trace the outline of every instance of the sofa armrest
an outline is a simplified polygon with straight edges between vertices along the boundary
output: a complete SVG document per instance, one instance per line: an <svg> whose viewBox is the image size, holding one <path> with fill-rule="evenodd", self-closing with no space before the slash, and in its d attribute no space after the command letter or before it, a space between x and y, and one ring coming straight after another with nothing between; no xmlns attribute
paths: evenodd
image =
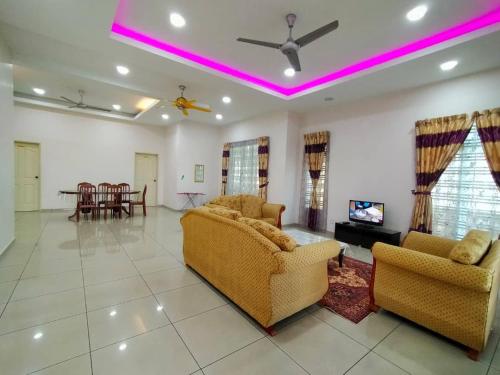
<svg viewBox="0 0 500 375"><path fill-rule="evenodd" d="M277 227L281 229L281 216L283 212L284 212L286 207L282 204L264 203L262 206L262 217L267 218L272 218L275 220L275 224Z"/></svg>
<svg viewBox="0 0 500 375"><path fill-rule="evenodd" d="M460 287L475 290L481 292L489 292L492 285L493 271L472 265L465 265L457 263L449 259L404 248L378 242L373 245L372 252L373 256L376 262L386 263L400 268L404 271L415 273L425 277L437 280Z"/></svg>
<svg viewBox="0 0 500 375"><path fill-rule="evenodd" d="M447 258L451 250L459 241L442 237L437 236L414 231L412 231L407 234L401 246L405 248L445 258Z"/></svg>
<svg viewBox="0 0 500 375"><path fill-rule="evenodd" d="M336 240L329 240L308 245L296 247L292 252L282 251L274 253L274 256L278 258L280 262L279 263L282 269L280 269L280 273L291 272L317 263L329 261L328 259L338 256L340 252L340 246ZM327 272L326 267L324 272Z"/></svg>

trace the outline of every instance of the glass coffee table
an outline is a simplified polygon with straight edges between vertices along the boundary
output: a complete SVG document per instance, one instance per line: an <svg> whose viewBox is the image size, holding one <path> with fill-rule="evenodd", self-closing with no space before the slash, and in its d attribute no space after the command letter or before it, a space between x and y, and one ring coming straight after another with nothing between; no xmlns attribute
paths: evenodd
<svg viewBox="0 0 500 375"><path fill-rule="evenodd" d="M317 234L304 231L297 228L285 228L284 232L291 236L298 243L296 244L305 245L320 242L328 240L332 240L332 238ZM349 249L349 244L336 240L340 247L340 252L338 258L339 266L342 267L343 265L343 260L346 253Z"/></svg>

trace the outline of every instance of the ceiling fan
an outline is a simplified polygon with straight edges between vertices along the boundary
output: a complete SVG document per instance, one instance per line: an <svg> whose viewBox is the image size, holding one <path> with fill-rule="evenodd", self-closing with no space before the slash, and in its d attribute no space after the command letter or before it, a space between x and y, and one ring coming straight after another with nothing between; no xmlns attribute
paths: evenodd
<svg viewBox="0 0 500 375"><path fill-rule="evenodd" d="M339 24L338 19L305 35L295 40L292 37L292 32L297 16L292 13L286 15L286 19L289 29L289 36L285 43L282 44L243 38L238 38L237 41L258 45L271 48L278 49L285 55L286 55L291 65L295 71L302 71L298 54L299 49L338 28Z"/></svg>
<svg viewBox="0 0 500 375"><path fill-rule="evenodd" d="M104 108L95 106L88 105L83 102L83 97L85 93L84 90L78 90L78 92L80 96L80 100L77 102L73 100L63 96L59 97L62 99L68 104L69 104L68 108L76 108L88 110L94 110L98 111L111 112L111 110L109 109Z"/></svg>
<svg viewBox="0 0 500 375"><path fill-rule="evenodd" d="M205 112L211 112L210 106L200 103L195 100L189 100L184 97L184 91L187 87L183 85L179 85L179 89L182 91L179 97L172 101L169 102L182 112L184 116L188 116L189 114L188 110L195 110Z"/></svg>

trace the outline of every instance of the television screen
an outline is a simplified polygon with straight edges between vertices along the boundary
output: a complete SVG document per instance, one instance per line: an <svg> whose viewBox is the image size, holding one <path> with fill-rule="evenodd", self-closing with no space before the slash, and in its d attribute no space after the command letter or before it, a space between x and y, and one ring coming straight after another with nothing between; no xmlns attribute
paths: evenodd
<svg viewBox="0 0 500 375"><path fill-rule="evenodd" d="M383 203L364 201L354 200L350 200L349 211L349 220L351 221L369 224L374 225L383 225L384 217L384 205Z"/></svg>

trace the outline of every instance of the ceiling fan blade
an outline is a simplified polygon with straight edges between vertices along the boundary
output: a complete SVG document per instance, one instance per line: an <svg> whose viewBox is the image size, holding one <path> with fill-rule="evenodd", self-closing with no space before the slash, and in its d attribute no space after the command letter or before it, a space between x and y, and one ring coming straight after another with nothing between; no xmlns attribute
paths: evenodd
<svg viewBox="0 0 500 375"><path fill-rule="evenodd" d="M262 46L276 49L280 49L281 45L282 44L276 43L268 42L256 40L249 39L243 38L237 38L237 41L242 42L258 45Z"/></svg>
<svg viewBox="0 0 500 375"><path fill-rule="evenodd" d="M184 116L188 116L189 114L187 110L185 109L183 109L182 112Z"/></svg>
<svg viewBox="0 0 500 375"><path fill-rule="evenodd" d="M302 47L338 28L339 24L338 20L336 20L305 35L294 41L300 46L301 47Z"/></svg>
<svg viewBox="0 0 500 375"><path fill-rule="evenodd" d="M191 106L190 109L206 112L211 112L213 111L209 108L197 106Z"/></svg>
<svg viewBox="0 0 500 375"><path fill-rule="evenodd" d="M60 96L60 98L68 102L73 104L77 104L78 103L66 97L62 96Z"/></svg>
<svg viewBox="0 0 500 375"><path fill-rule="evenodd" d="M287 56L287 57L291 65L296 72L300 72L301 70L301 68L298 53L297 55L297 51L291 51L285 55Z"/></svg>
<svg viewBox="0 0 500 375"><path fill-rule="evenodd" d="M107 112L111 112L111 110L106 108L99 107L87 105L83 106L85 107L81 107L84 109L100 111Z"/></svg>

